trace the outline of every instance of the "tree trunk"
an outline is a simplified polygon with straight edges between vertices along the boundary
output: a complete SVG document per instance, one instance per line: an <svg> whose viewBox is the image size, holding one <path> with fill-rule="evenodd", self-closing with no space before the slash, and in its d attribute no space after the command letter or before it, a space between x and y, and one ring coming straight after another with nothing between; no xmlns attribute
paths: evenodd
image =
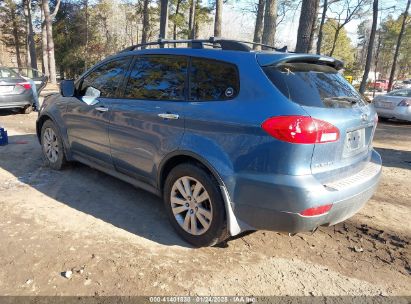
<svg viewBox="0 0 411 304"><path fill-rule="evenodd" d="M320 27L318 31L317 46L317 54L320 55L321 53L321 45L323 41L323 31L325 20L326 15L327 17L328 1L329 0L324 0L323 7L323 12L321 16L321 18Z"/></svg>
<svg viewBox="0 0 411 304"><path fill-rule="evenodd" d="M42 17L41 18L42 22L41 26L42 32L42 70L43 74L47 76L48 77L50 76L49 69L48 53L47 48L47 38L46 23L44 17L43 3L42 5L41 3L41 13Z"/></svg>
<svg viewBox="0 0 411 304"><path fill-rule="evenodd" d="M410 5L411 0L408 0L405 11L404 11L402 24L401 27L397 41L396 47L394 55L393 62L390 75L388 87L388 91L391 91L395 75L397 62L398 57L405 28L406 20L408 16L408 12Z"/></svg>
<svg viewBox="0 0 411 304"><path fill-rule="evenodd" d="M266 4L264 18L264 24L262 38L262 43L267 45L274 46L276 29L277 9L277 0L266 0Z"/></svg>
<svg viewBox="0 0 411 304"><path fill-rule="evenodd" d="M316 20L317 9L318 5L318 0L303 0L302 3L297 36L297 41L295 51L299 53L308 53L310 48L311 37L314 26L314 20Z"/></svg>
<svg viewBox="0 0 411 304"><path fill-rule="evenodd" d="M315 12L313 16L312 27L310 35L309 42L308 53L310 53L313 47L314 35L316 31L317 27L317 19L319 6L320 0L316 0L315 8Z"/></svg>
<svg viewBox="0 0 411 304"><path fill-rule="evenodd" d="M85 47L84 66L84 70L85 72L88 68L88 57L89 39L89 21L88 4L88 0L85 0L84 4L85 6L85 27L86 25L85 31L86 35ZM60 76L62 76L61 74Z"/></svg>
<svg viewBox="0 0 411 304"><path fill-rule="evenodd" d="M366 61L364 69L364 72L360 86L359 91L362 94L364 94L366 87L367 82L370 69L373 52L375 37L378 19L378 0L374 0L373 3L373 18L371 31L368 45Z"/></svg>
<svg viewBox="0 0 411 304"><path fill-rule="evenodd" d="M332 57L336 47L336 45L341 27L339 26L337 26L334 36L334 38L332 48L329 54L330 57Z"/></svg>
<svg viewBox="0 0 411 304"><path fill-rule="evenodd" d="M147 43L149 30L150 24L149 15L149 11L148 7L149 3L149 0L144 0L143 7L143 23L141 43L143 44ZM147 47L143 46L142 49L144 49Z"/></svg>
<svg viewBox="0 0 411 304"><path fill-rule="evenodd" d="M195 20L196 4L196 0L191 0L190 2L189 21L189 30L188 39L194 39L195 37Z"/></svg>
<svg viewBox="0 0 411 304"><path fill-rule="evenodd" d="M54 41L52 31L52 18L50 14L50 11L49 4L48 0L42 0L46 27L47 39L47 45L48 57L49 65L50 81L53 85L57 83L56 74L55 53L54 46Z"/></svg>
<svg viewBox="0 0 411 304"><path fill-rule="evenodd" d="M175 16L173 27L173 39L176 40L177 38L177 25L176 18L177 18L179 14L179 10L181 2L181 0L177 0ZM177 47L176 42L174 45L175 49Z"/></svg>
<svg viewBox="0 0 411 304"><path fill-rule="evenodd" d="M31 9L31 0L24 0L23 2L24 8L24 12L26 24L26 33L27 55L27 67L31 66L33 69L37 69L37 60L35 43L34 38L34 34L32 22Z"/></svg>
<svg viewBox="0 0 411 304"><path fill-rule="evenodd" d="M20 45L18 29L17 17L14 9L11 9L11 15L13 27L13 33L15 48L17 63L19 69L22 68L22 64L20 52Z"/></svg>
<svg viewBox="0 0 411 304"><path fill-rule="evenodd" d="M161 0L160 22L160 38L166 39L167 38L168 20L168 0Z"/></svg>
<svg viewBox="0 0 411 304"><path fill-rule="evenodd" d="M216 0L215 22L214 27L214 37L221 37L222 35L222 16L223 4L223 0Z"/></svg>
<svg viewBox="0 0 411 304"><path fill-rule="evenodd" d="M259 0L258 6L257 9L257 13L255 27L253 42L257 43L261 43L262 37L263 28L264 12L265 4L265 0ZM253 49L257 49L259 48L256 44L255 46L254 44Z"/></svg>

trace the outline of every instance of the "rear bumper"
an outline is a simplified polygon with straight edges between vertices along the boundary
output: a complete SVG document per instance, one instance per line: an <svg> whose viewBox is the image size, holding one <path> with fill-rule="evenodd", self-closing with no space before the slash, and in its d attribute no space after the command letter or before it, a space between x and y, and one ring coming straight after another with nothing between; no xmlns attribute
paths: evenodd
<svg viewBox="0 0 411 304"><path fill-rule="evenodd" d="M234 207L233 211L242 230L269 230L293 233L312 230L323 225L334 225L352 216L362 208L375 192L380 178L381 170L381 159L378 153L373 150L371 161L365 165L364 169L352 176L324 185L312 176L274 176L274 183L267 183L267 179L258 184L257 180L243 180L239 186L243 189L233 196ZM320 216L306 217L298 213L309 208L321 206L328 204L333 204L329 212ZM246 195L247 191L251 194Z"/></svg>
<svg viewBox="0 0 411 304"><path fill-rule="evenodd" d="M377 113L380 117L389 118L393 118L401 120L410 121L411 121L411 107L395 107L394 109L390 109L376 108Z"/></svg>
<svg viewBox="0 0 411 304"><path fill-rule="evenodd" d="M0 96L0 109L17 108L23 108L28 105L32 105L34 102L34 98L31 89L29 94L9 95Z"/></svg>

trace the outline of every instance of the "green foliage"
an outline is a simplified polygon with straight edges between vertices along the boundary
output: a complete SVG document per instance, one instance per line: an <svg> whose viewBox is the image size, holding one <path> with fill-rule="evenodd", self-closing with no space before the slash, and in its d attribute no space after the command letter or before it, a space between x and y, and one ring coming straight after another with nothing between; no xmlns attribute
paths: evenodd
<svg viewBox="0 0 411 304"><path fill-rule="evenodd" d="M379 32L381 43L377 70L382 73L382 77L388 77L391 69L395 48L403 19L403 15L401 15L395 19L391 16L389 16L383 21ZM411 28L410 26L411 18L409 15L407 22L408 26L406 26L398 58L398 78L407 78L410 76L411 62L411 52L409 51L411 47Z"/></svg>
<svg viewBox="0 0 411 304"><path fill-rule="evenodd" d="M354 59L354 55L355 51L350 38L349 38L345 29L346 28L342 28L339 33L333 57L337 58L344 61L346 69L350 71L355 71ZM329 19L324 23L323 34L323 41L321 49L321 54L329 54L332 48L334 40L337 24L336 20Z"/></svg>

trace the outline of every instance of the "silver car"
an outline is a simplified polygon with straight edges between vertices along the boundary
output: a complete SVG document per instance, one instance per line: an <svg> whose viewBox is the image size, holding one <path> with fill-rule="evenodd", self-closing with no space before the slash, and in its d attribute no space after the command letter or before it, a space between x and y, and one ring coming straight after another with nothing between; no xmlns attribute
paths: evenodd
<svg viewBox="0 0 411 304"><path fill-rule="evenodd" d="M383 95L376 96L373 101L375 105L376 110L380 118L384 119L390 119L390 118L402 120L409 121L411 122L411 89L401 89L399 90L395 90Z"/></svg>

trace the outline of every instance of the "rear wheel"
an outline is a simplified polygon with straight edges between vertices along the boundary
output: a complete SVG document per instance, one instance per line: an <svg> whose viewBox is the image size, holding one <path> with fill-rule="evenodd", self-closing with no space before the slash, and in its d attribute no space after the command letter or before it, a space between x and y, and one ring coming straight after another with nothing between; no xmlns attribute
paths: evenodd
<svg viewBox="0 0 411 304"><path fill-rule="evenodd" d="M51 120L47 120L43 125L41 131L41 142L43 154L45 160L48 166L56 170L60 170L66 162L62 140L55 125Z"/></svg>
<svg viewBox="0 0 411 304"><path fill-rule="evenodd" d="M188 242L197 247L212 246L226 239L226 224L225 207L218 184L208 172L201 168L193 164L186 163L177 166L171 171L166 180L164 190L164 201L167 212L172 225L179 235Z"/></svg>
<svg viewBox="0 0 411 304"><path fill-rule="evenodd" d="M22 107L21 113L24 114L29 114L33 111L33 107L32 105L29 105L25 106L23 109Z"/></svg>

